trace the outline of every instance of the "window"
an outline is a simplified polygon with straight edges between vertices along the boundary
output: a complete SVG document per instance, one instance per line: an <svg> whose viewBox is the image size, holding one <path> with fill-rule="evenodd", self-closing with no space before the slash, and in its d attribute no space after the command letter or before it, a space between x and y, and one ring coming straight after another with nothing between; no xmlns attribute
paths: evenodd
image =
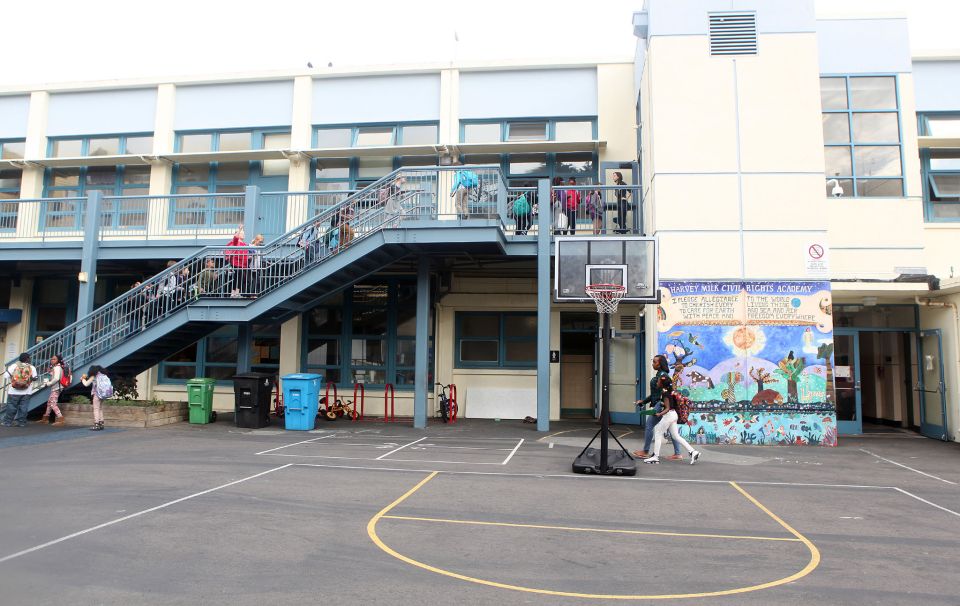
<svg viewBox="0 0 960 606"><path fill-rule="evenodd" d="M25 141L21 140L0 140L0 159L11 160L20 160L24 158L25 152Z"/></svg>
<svg viewBox="0 0 960 606"><path fill-rule="evenodd" d="M152 154L153 137L148 135L126 135L104 136L99 135L91 137L53 138L48 143L48 157L84 157Z"/></svg>
<svg viewBox="0 0 960 606"><path fill-rule="evenodd" d="M461 121L461 143L517 142L544 141L592 141L595 137L595 118L565 118L561 119L515 119L499 121Z"/></svg>
<svg viewBox="0 0 960 606"><path fill-rule="evenodd" d="M457 312L456 317L456 367L461 368L536 368L536 346L537 330L536 313Z"/></svg>
<svg viewBox="0 0 960 606"><path fill-rule="evenodd" d="M238 330L236 325L228 325L220 328L207 337L188 346L169 357L160 364L160 383L178 383L197 377L213 378L220 382L229 381L237 372Z"/></svg>
<svg viewBox="0 0 960 606"><path fill-rule="evenodd" d="M308 371L323 374L328 382L339 383L344 390L356 383L368 385L382 385L388 382L399 388L412 388L415 382L416 337L416 285L401 277L387 280L358 284L341 295L336 295L304 315L304 365ZM428 318L428 325L432 329L432 323Z"/></svg>
<svg viewBox="0 0 960 606"><path fill-rule="evenodd" d="M314 147L321 149L330 149L354 147L382 147L398 145L435 145L438 140L438 123L398 123L392 124L343 125L315 127L314 132Z"/></svg>
<svg viewBox="0 0 960 606"><path fill-rule="evenodd" d="M822 125L825 148L826 195L832 195L835 185L832 181L836 180L846 197L898 197L903 195L903 178L901 132L896 76L831 76L821 78Z"/></svg>
<svg viewBox="0 0 960 606"><path fill-rule="evenodd" d="M21 170L0 170L0 232L11 232L16 230L18 203L7 201L19 199L20 194Z"/></svg>
<svg viewBox="0 0 960 606"><path fill-rule="evenodd" d="M289 171L289 160L274 159L259 162L239 161L214 162L201 164L181 163L175 164L173 192L180 194L228 193L242 193L246 186L254 182L256 176L270 177L287 175ZM177 137L176 150L181 153L233 152L266 149L287 149L290 144L290 131L252 130L193 133L179 133Z"/></svg>

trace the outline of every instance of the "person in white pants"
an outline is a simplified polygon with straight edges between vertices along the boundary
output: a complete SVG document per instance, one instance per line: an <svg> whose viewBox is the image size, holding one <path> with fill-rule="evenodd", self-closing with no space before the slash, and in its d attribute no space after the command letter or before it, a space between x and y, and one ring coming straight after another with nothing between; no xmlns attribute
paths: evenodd
<svg viewBox="0 0 960 606"><path fill-rule="evenodd" d="M664 438L669 430L674 444L679 444L687 451L691 459L689 464L694 465L698 460L701 453L693 448L679 433L677 424L678 416L674 408L675 400L672 393L663 396L662 402L664 407L662 411L657 414L661 419L654 428L655 438L653 455L643 461L654 465L660 463L659 454Z"/></svg>

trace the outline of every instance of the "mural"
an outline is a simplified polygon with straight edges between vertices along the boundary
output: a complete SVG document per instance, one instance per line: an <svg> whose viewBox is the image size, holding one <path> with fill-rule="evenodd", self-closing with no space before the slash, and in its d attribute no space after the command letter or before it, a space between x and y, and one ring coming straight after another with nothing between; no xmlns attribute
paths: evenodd
<svg viewBox="0 0 960 606"><path fill-rule="evenodd" d="M693 406L684 434L695 443L754 444L786 444L836 445L837 432L833 388L833 334L830 282L661 282L661 302L657 309L658 351L666 355L676 387L690 398Z"/></svg>

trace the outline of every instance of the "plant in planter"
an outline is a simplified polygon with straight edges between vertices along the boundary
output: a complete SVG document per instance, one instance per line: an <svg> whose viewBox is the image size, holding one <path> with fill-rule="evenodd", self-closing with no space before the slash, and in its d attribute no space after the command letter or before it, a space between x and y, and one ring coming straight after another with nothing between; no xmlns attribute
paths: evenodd
<svg viewBox="0 0 960 606"><path fill-rule="evenodd" d="M70 403L82 405L88 405L92 403L89 397L81 395L74 395L70 397Z"/></svg>
<svg viewBox="0 0 960 606"><path fill-rule="evenodd" d="M137 379L134 377L118 377L113 380L114 393L114 397L119 400L135 400L139 399L139 394L137 388Z"/></svg>

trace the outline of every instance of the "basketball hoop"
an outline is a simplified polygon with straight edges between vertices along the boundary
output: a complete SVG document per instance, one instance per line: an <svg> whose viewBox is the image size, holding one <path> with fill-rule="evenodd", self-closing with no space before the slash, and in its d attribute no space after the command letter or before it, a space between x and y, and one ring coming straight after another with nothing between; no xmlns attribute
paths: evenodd
<svg viewBox="0 0 960 606"><path fill-rule="evenodd" d="M618 284L589 284L584 289L585 293L594 300L598 313L615 313L618 307L619 302L623 299L626 293L626 287Z"/></svg>

